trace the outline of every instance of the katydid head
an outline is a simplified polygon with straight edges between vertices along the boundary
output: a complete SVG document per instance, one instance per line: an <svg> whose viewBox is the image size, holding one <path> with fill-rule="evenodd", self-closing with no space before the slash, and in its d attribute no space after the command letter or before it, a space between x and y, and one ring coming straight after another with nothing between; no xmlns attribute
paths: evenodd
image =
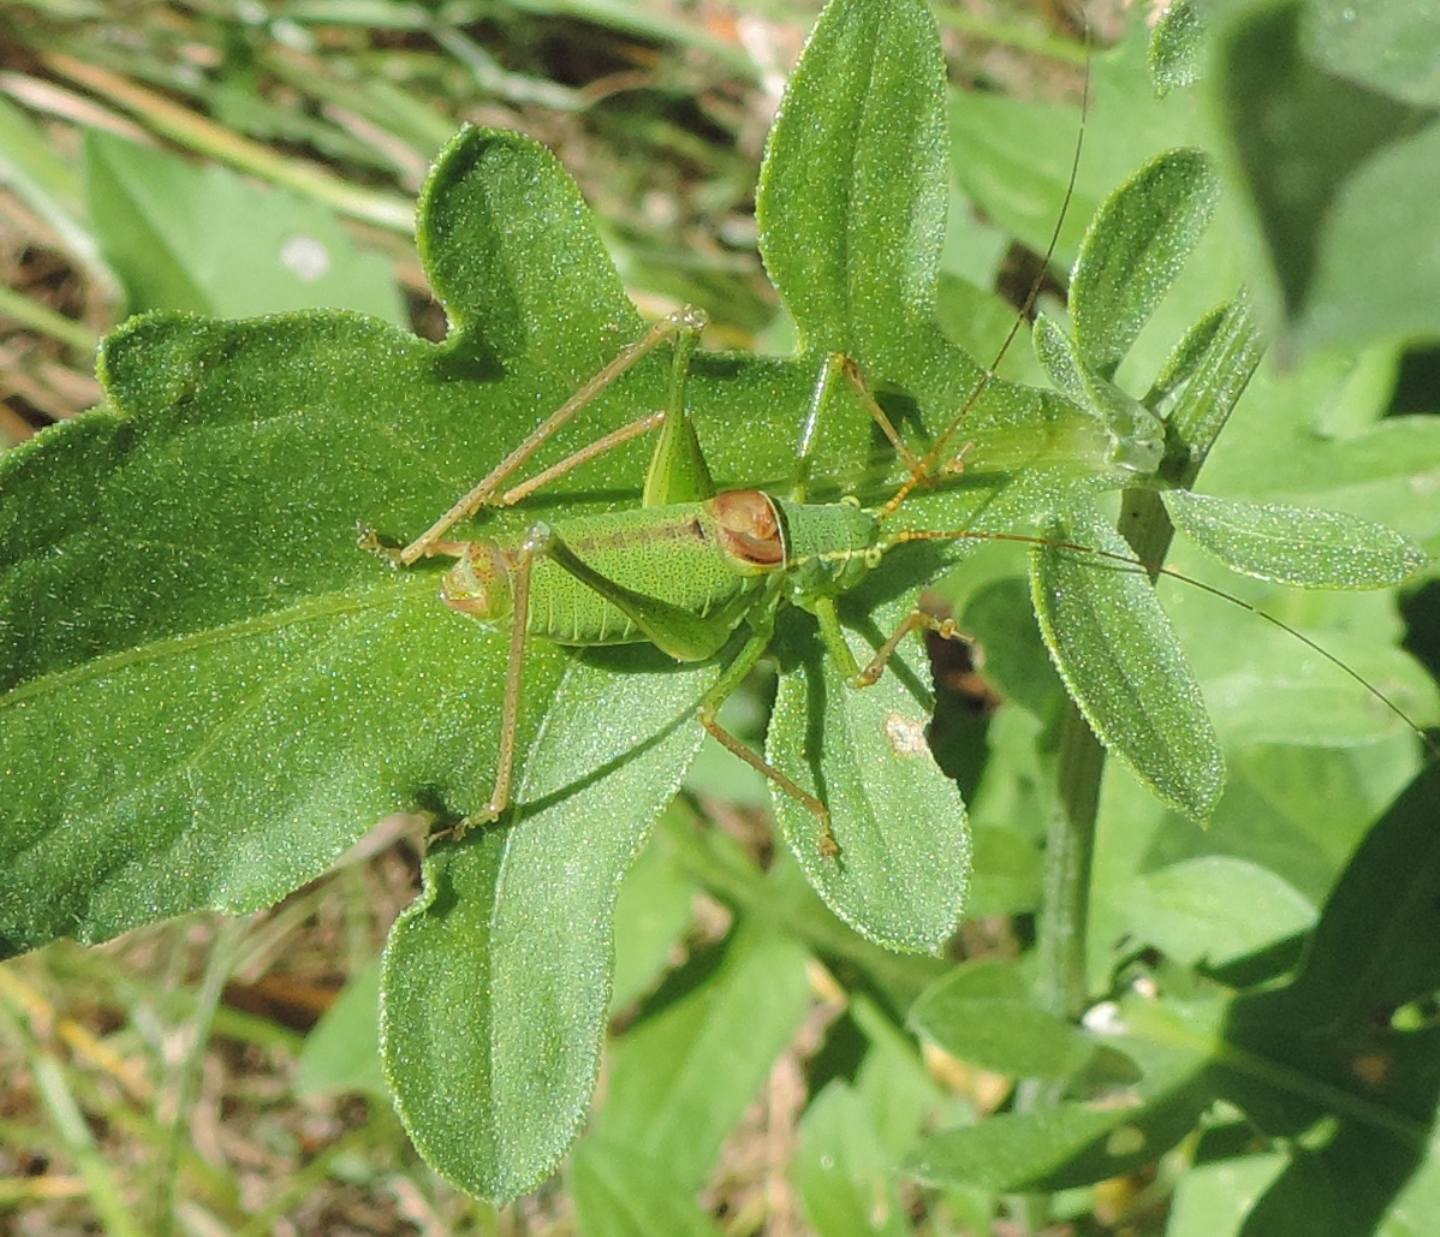
<svg viewBox="0 0 1440 1237"><path fill-rule="evenodd" d="M513 596L510 573L511 565L502 549L492 541L464 542L456 562L446 574L442 583L441 596L445 604L462 613L482 621L503 619L512 612Z"/></svg>

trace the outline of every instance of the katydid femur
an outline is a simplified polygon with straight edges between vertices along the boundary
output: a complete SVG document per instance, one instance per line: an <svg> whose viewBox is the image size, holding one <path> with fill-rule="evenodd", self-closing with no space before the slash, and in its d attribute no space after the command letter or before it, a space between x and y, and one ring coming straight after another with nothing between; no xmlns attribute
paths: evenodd
<svg viewBox="0 0 1440 1237"><path fill-rule="evenodd" d="M698 705L698 720L719 742L816 815L823 853L837 854L826 805L718 724L716 712L767 652L780 606L794 604L816 616L822 642L857 689L875 683L905 636L919 629L957 638L956 626L915 608L862 667L847 645L836 610L836 597L854 588L892 546L914 539L908 532L885 537L882 525L914 487L938 470L936 449L918 460L907 448L853 363L839 352L824 358L801 431L796 472L787 499L752 488L715 492L684 398L689 362L705 320L698 310L684 309L661 320L581 387L433 525L401 551L383 551L370 533L364 544L406 566L433 554L457 559L443 581L442 596L448 606L484 622L511 626L496 783L485 809L461 821L458 830L496 820L509 806L527 638L578 646L649 643L679 661L707 660L720 652L743 623L749 636ZM452 525L486 507L507 507L621 443L659 429L639 508L532 525L523 534L503 539L448 539ZM819 428L838 382L847 379L907 465L908 477L889 503L869 512L855 499L823 504L807 503L809 467ZM619 428L517 485L509 482L543 444L637 362L666 341L674 341L674 360L667 407ZM992 365L951 424L949 437L982 392L994 370Z"/></svg>

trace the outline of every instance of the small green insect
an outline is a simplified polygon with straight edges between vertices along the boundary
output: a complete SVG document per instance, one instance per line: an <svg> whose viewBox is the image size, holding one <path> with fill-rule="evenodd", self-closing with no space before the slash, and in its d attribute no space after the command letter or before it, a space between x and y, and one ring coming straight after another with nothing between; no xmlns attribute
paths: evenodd
<svg viewBox="0 0 1440 1237"><path fill-rule="evenodd" d="M527 640L532 636L575 647L649 642L678 661L701 661L715 656L742 625L748 632L742 647L698 705L698 719L711 736L816 815L823 854L837 854L827 806L717 723L718 709L767 652L780 607L796 605L816 616L822 641L856 689L875 683L904 637L920 629L957 639L955 624L914 609L862 667L843 637L835 606L894 546L929 535L906 530L886 535L885 524L914 488L940 472L947 443L994 373L992 367L923 460L913 456L849 359L834 353L822 362L802 430L795 476L786 499L753 488L716 492L685 403L686 373L705 318L687 308L660 321L580 388L432 526L402 550L387 551L367 532L362 544L406 566L434 554L455 558L441 591L446 604L485 623L509 626L511 634L495 785L485 809L461 821L457 831L496 820L509 805ZM660 435L651 459L640 508L533 524L519 537L465 540L446 538L453 525L486 507L507 507L605 452L657 428ZM814 505L806 501L809 466L818 431L836 386L848 377L873 417L905 461L910 474L884 507L866 511L856 499ZM673 339L674 361L667 407L615 430L518 485L506 484L546 441L644 356Z"/></svg>

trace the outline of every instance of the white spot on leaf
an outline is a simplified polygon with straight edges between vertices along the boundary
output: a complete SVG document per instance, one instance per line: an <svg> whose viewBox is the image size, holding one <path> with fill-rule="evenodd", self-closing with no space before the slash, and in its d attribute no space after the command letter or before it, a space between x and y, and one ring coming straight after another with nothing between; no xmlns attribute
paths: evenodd
<svg viewBox="0 0 1440 1237"><path fill-rule="evenodd" d="M886 735L893 749L898 755L911 756L928 754L929 749L926 741L924 720L907 718L897 713L887 714L885 725Z"/></svg>

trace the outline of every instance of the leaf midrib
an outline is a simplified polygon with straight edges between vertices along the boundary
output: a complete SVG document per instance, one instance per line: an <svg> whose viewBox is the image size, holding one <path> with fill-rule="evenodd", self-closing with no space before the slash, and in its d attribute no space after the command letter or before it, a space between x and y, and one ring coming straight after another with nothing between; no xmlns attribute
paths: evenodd
<svg viewBox="0 0 1440 1237"><path fill-rule="evenodd" d="M57 691L137 665L189 654L195 651L268 634L292 626L370 611L433 595L433 578L426 572L389 581L384 586L361 590L343 589L308 596L298 604L246 618L233 623L177 636L168 636L101 656L83 664L36 676L0 697L0 713L53 691Z"/></svg>

